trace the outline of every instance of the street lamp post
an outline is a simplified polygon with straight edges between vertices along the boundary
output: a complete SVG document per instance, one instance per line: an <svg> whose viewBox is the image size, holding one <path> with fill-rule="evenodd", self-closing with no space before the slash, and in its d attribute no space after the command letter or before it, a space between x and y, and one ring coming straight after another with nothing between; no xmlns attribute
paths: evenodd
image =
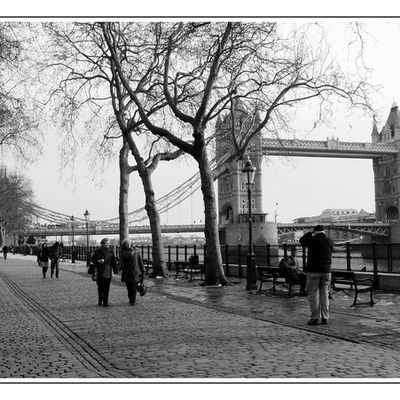
<svg viewBox="0 0 400 400"><path fill-rule="evenodd" d="M70 219L71 223L72 237L72 242L71 257L72 263L75 263L75 258L74 241L74 216L71 216Z"/></svg>
<svg viewBox="0 0 400 400"><path fill-rule="evenodd" d="M89 233L88 226L90 214L89 213L87 209L84 214L84 216L86 223L86 228L87 246L87 254L86 256L87 266L89 266L90 262L89 243Z"/></svg>
<svg viewBox="0 0 400 400"><path fill-rule="evenodd" d="M249 243L247 259L247 281L246 290L249 291L255 290L257 289L255 269L255 255L253 250L252 227L252 218L251 195L252 187L256 169L252 164L250 157L248 157L242 170L242 172L246 174L247 180L248 207L248 214L249 236Z"/></svg>

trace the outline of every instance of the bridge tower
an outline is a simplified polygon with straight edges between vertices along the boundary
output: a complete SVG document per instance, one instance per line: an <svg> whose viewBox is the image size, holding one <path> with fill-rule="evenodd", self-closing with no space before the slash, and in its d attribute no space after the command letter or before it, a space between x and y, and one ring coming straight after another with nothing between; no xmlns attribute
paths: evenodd
<svg viewBox="0 0 400 400"><path fill-rule="evenodd" d="M393 155L386 155L380 158L373 160L373 165L375 189L375 205L376 221L386 222L391 224L391 242L400 242L399 204L400 200L400 157L398 153ZM380 133L374 121L371 137L373 144L390 144L396 146L400 153L400 112L397 105L393 104L385 124Z"/></svg>
<svg viewBox="0 0 400 400"><path fill-rule="evenodd" d="M381 158L373 160L374 180L375 182L376 220L384 222L397 222L399 219L399 211L398 211L400 196L400 156L396 155L386 155ZM375 121L371 135L372 143L379 144L378 143L395 145L400 150L400 112L397 105L393 105L383 128L379 134Z"/></svg>
<svg viewBox="0 0 400 400"><path fill-rule="evenodd" d="M220 236L221 244L235 245L240 244L246 245L248 241L248 204L246 176L241 172L248 155L256 169L252 192L252 202L251 206L253 218L253 236L255 244L277 244L277 232L276 223L266 222L266 215L263 211L262 200L262 136L260 132L250 144L243 160L235 161L229 164L225 173L218 180L218 201ZM216 124L216 159L219 159L234 146L233 131L238 141L254 121L244 107L241 101L236 101L233 108L233 117L231 113L223 119L219 117ZM258 113L255 117L257 123L259 119Z"/></svg>

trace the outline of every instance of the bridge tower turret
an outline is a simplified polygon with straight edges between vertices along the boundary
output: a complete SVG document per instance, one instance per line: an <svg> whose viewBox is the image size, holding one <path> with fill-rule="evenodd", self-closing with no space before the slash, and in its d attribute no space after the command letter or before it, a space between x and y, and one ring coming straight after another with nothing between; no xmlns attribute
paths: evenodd
<svg viewBox="0 0 400 400"><path fill-rule="evenodd" d="M376 221L389 222L395 224L399 222L400 183L400 158L398 154L386 155L381 158L373 160L374 179L375 187L375 205ZM390 144L395 145L400 152L400 112L397 105L393 104L385 124L380 133L377 130L375 123L371 135L372 143ZM396 229L394 225L391 236L393 242ZM400 239L400 230L399 235L398 239Z"/></svg>
<svg viewBox="0 0 400 400"><path fill-rule="evenodd" d="M254 243L268 243L273 244L277 243L277 235L276 224L266 222L266 215L263 211L262 198L262 136L259 132L251 142L242 160L230 162L227 166L226 171L218 180L218 200L220 235L221 244L246 244L248 240L248 205L246 176L241 172L248 154L252 163L256 167L256 171L252 191L252 202L251 206L253 217L253 233ZM241 101L237 100L234 104L233 111L224 118L218 117L216 125L216 159L219 160L234 147L234 135L239 142L244 134L256 120L260 120L258 113L250 115Z"/></svg>

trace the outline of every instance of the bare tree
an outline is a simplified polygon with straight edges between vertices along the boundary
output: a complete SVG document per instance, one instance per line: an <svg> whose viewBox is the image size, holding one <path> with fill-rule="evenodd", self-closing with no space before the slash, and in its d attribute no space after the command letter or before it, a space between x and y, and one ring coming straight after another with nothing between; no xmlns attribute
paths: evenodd
<svg viewBox="0 0 400 400"><path fill-rule="evenodd" d="M253 138L262 132L277 135L280 129L286 129L291 118L291 112L296 105L316 100L320 106L319 118L323 119L334 101L346 101L352 106L368 108L368 87L364 79L348 77L329 55L329 48L323 45L323 32L319 43L311 33L311 25L288 34L279 31L277 23L178 23L154 23L154 28L147 31L148 38L141 43L144 49L147 43L153 43L153 47L147 46L146 53L140 61L141 70L135 74L136 79L142 74L138 85L132 86L130 70L138 68L130 49L134 38L128 24L116 23L101 23L110 58L115 65L115 72L138 111L142 122L152 134L167 141L194 158L198 165L205 210L205 233L207 252L205 259L205 285L227 284L224 274L218 234L217 208L213 184L215 176L221 174L227 163L242 158ZM213 134L211 124L219 116L225 118L240 100L247 117L232 121L231 144L222 158L218 160L217 170L213 172L210 165L210 150L207 145L209 139ZM174 129L167 127L160 113L165 114L165 103L176 123Z"/></svg>
<svg viewBox="0 0 400 400"><path fill-rule="evenodd" d="M30 182L21 176L8 172L5 167L0 167L0 185L1 189L0 194L0 246L4 244L5 239L9 236L24 229L27 219L32 215L33 207L33 194Z"/></svg>
<svg viewBox="0 0 400 400"><path fill-rule="evenodd" d="M0 77L0 148L16 157L23 162L30 161L37 156L41 149L40 140L40 135L35 111L29 101L28 94L26 90L27 78L26 74L29 69L30 62L30 58L26 47L30 45L26 42L26 25L21 24L5 23L0 23L0 66L2 70Z"/></svg>
<svg viewBox="0 0 400 400"><path fill-rule="evenodd" d="M101 145L97 147L97 154L111 148L110 143L114 141L123 141L119 156L120 178L119 212L120 222L120 241L128 238L128 208L129 174L137 170L141 179L145 194L145 206L150 222L153 246L153 274L157 276L166 276L166 267L159 216L155 202L155 196L151 176L160 161L176 159L183 153L173 148L167 141L156 139L149 140L151 136L142 134L146 129L134 104L129 98L127 91L116 73L114 60L109 57L100 24L47 24L46 29L51 35L57 54L57 62L51 60L55 53L50 54L50 67L55 69L58 75L63 70L63 77L58 80L59 85L53 96L62 95L62 103L61 112L69 143L78 144L73 128L78 120L82 120L82 115L85 111L85 135L92 138L100 136L96 133L101 132ZM130 70L131 81L137 85L141 82L135 79L138 68L136 63ZM135 165L130 166L128 162L129 152L133 157ZM140 29L136 35L142 39L146 36ZM49 71L49 65L44 65L43 71ZM135 44L129 51L136 52ZM163 105L158 105L157 110L161 109Z"/></svg>

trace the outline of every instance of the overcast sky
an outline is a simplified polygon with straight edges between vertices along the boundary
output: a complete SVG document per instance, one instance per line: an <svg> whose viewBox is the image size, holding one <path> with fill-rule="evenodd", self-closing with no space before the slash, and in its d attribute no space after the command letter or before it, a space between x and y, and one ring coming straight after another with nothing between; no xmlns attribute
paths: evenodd
<svg viewBox="0 0 400 400"><path fill-rule="evenodd" d="M293 158L271 157L264 160L263 177L264 212L268 212L268 220L274 220L275 211L278 216L278 222L291 222L295 217L317 215L325 208L353 208L374 212L374 190L372 164L371 160L324 159L320 158ZM106 219L118 216L118 195L119 177L117 161L106 172L98 171L98 177L104 182L101 187L94 182L92 171L89 172L83 159L75 170L75 185L59 176L61 167L58 152L53 149L62 143L56 131L53 137L47 136L44 155L29 169L28 174L32 180L37 203L43 207L68 214L82 217L85 210L89 210L93 219ZM374 101L379 106L378 121L378 129L382 129L394 100L400 102L400 85L398 43L400 35L400 20L371 19L363 21L369 34L365 46L365 58L367 63L373 70L373 83L382 85L381 92L376 94ZM372 119L358 112L349 113L342 110L333 115L329 126L322 126L312 131L314 117L311 110L301 110L297 116L295 127L295 136L299 139L325 140L329 136L345 141L369 142L372 128ZM156 191L156 197L160 197L181 184L196 172L195 164L189 159L162 165L154 175L154 184ZM184 223L199 222L203 220L203 212L201 194L197 193L174 211L169 212L161 218L164 223ZM143 197L141 183L134 175L131 180L131 188L129 209L133 210L143 206ZM337 25L333 42L339 44L344 20L329 20L322 23ZM65 170L64 176L72 175L70 171Z"/></svg>

